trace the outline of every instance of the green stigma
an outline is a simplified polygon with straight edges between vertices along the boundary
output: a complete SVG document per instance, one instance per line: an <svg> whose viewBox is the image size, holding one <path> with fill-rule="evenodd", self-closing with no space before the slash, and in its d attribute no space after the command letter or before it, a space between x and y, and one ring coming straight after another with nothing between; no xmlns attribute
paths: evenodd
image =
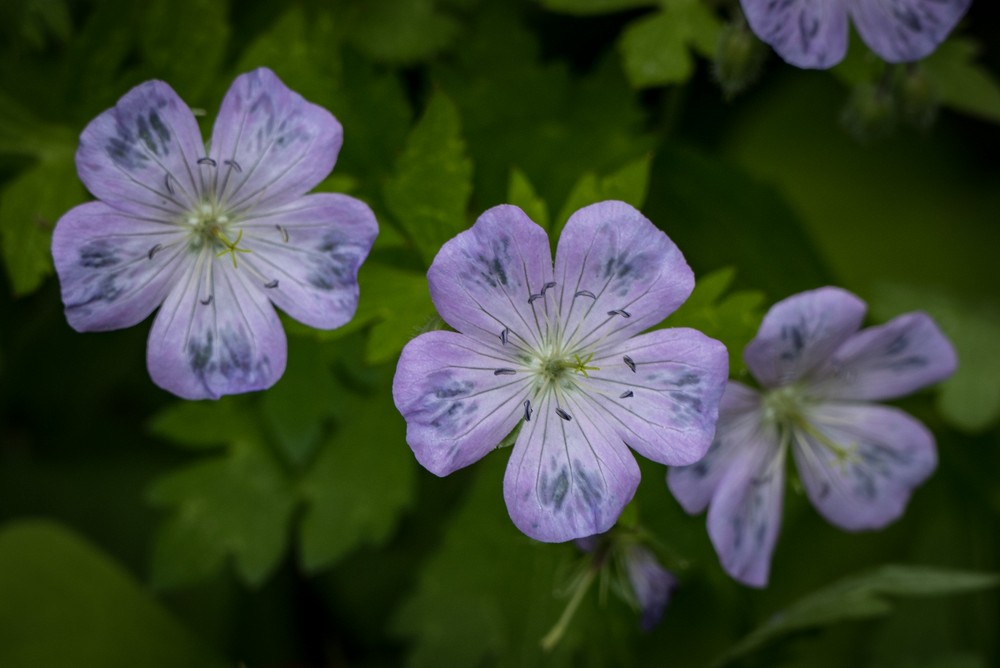
<svg viewBox="0 0 1000 668"><path fill-rule="evenodd" d="M588 371L593 370L600 370L599 367L586 365L594 358L594 353L591 353L582 359L579 355L574 355L574 362L569 368L576 372L581 374L585 377L589 377Z"/></svg>
<svg viewBox="0 0 1000 668"><path fill-rule="evenodd" d="M213 231L214 236L225 246L225 249L217 254L217 257L221 257L227 254L232 254L233 268L237 268L237 257L236 253L251 253L250 249L243 249L238 247L243 235L243 229L239 230L236 240L231 242L228 239L217 227Z"/></svg>

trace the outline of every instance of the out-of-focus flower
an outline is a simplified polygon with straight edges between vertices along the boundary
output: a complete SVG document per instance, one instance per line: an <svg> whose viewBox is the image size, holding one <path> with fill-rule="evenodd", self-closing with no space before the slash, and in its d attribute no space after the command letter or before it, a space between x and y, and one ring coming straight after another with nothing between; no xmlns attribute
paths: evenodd
<svg viewBox="0 0 1000 668"><path fill-rule="evenodd" d="M862 39L878 56L891 63L916 61L927 56L942 42L966 12L972 0L741 0L744 13L752 30L787 62L801 68L825 69L837 64L845 57L848 43L848 18L852 21Z"/></svg>
<svg viewBox="0 0 1000 668"><path fill-rule="evenodd" d="M662 321L688 297L694 285L692 272L670 239L628 203L609 201L582 208L570 217L559 240L554 269L547 233L516 207L504 205L486 211L471 228L443 245L428 273L431 295L440 316L457 331L430 331L410 341L401 354L393 385L394 402L407 421L407 440L421 465L442 477L480 459L497 446L515 427L520 426L504 481L505 501L515 525L530 537L555 543L608 531L633 496L641 474L626 444L653 461L681 466L701 459L711 442L728 367L728 356L722 344L692 329L664 329L638 334Z"/></svg>
<svg viewBox="0 0 1000 668"><path fill-rule="evenodd" d="M765 317L756 338L745 347L744 361L763 389L759 391L732 380L725 390L715 441L706 457L695 465L669 470L668 486L689 514L708 509L708 531L724 568L735 579L758 588L767 585L771 559L779 531L787 451L791 449L808 498L826 520L848 531L879 529L901 516L914 488L923 482L937 466L934 438L922 423L900 410L871 402L900 397L952 375L957 363L954 350L932 320L923 313L904 314L883 325L858 331L867 309L863 301L844 290L828 287L795 295L775 304Z"/></svg>
<svg viewBox="0 0 1000 668"><path fill-rule="evenodd" d="M79 177L99 200L73 208L60 219L54 231L52 250L69 324L79 331L106 331L135 325L160 307L149 337L146 360L153 382L183 398L199 399L268 388L280 378L286 363L286 337L272 303L306 325L329 330L350 321L358 301L357 272L378 233L375 218L365 203L342 194L306 194L331 172L342 142L341 124L327 111L288 89L271 70L259 69L238 77L225 96L207 152L193 113L165 82L151 80L133 89L85 127L76 156Z"/></svg>

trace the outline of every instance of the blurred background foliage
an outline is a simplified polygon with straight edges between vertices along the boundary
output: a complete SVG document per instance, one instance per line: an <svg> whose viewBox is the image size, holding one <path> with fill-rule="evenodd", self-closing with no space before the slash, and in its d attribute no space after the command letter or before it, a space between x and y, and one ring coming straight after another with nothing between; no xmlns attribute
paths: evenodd
<svg viewBox="0 0 1000 668"><path fill-rule="evenodd" d="M977 0L954 36L922 64L887 67L854 40L846 61L830 72L796 71L747 33L736 3L728 0L313 0L279 3L256 0L5 0L0 9L0 658L4 668L166 666L216 667L635 665L860 666L899 668L983 668L1000 664L1000 605L992 573L1000 572L1000 354L1000 296L995 255L1000 247L1000 12L993 2ZM438 247L492 204L515 202L556 237L570 212L609 197L640 207L679 244L700 280L694 295L665 325L692 325L727 343L734 377L745 375L740 354L769 304L797 291L839 283L868 300L872 323L918 308L935 316L960 351L960 371L940 387L898 402L934 429L940 452L939 471L915 495L904 518L882 532L850 535L824 523L792 487L768 590L748 590L725 577L707 539L703 517L687 517L666 491L663 467L642 461L644 479L629 517L651 535L681 584L662 623L650 633L639 632L637 612L595 586L555 650L545 654L538 642L560 616L585 556L575 546L535 544L512 527L501 497L506 451L442 480L414 462L389 391L396 357L408 339L437 322L423 275ZM79 131L132 86L153 77L167 81L199 113L205 132L235 74L269 66L293 89L334 112L346 129L338 168L320 189L350 192L375 208L382 232L360 278L362 300L355 321L334 332L316 332L289 320L289 369L272 391L213 402L183 403L153 386L144 368L145 326L92 336L73 333L64 319L48 248L57 217L87 197L72 164Z"/></svg>

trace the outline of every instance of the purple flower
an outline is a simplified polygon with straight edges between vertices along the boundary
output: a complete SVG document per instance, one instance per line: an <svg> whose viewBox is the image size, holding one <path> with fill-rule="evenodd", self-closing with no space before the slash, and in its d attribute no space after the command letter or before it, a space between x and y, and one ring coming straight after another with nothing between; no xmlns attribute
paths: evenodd
<svg viewBox="0 0 1000 668"><path fill-rule="evenodd" d="M489 209L474 226L443 245L428 273L431 296L443 320L459 332L435 331L415 337L402 351L393 385L394 402L407 421L407 440L421 465L441 477L481 459L520 425L504 481L504 496L513 521L527 535L546 542L564 541L608 531L635 492L641 474L625 443L649 459L666 464L690 464L701 458L710 444L727 372L727 354L722 344L690 329L664 329L637 335L661 321L688 297L693 287L693 274L671 240L630 205L612 200L580 209L568 220L559 241L554 269L547 233L516 207L505 205Z"/></svg>
<svg viewBox="0 0 1000 668"><path fill-rule="evenodd" d="M306 194L331 172L342 142L341 124L327 111L288 89L271 70L259 69L238 77L225 96L207 152L193 113L166 83L151 80L134 88L84 129L75 161L81 180L100 201L83 204L63 215L54 231L52 250L68 321L78 331L106 331L135 325L160 306L148 339L147 362L153 382L182 397L198 400L271 387L285 370L286 338L272 303L306 325L329 330L350 321L358 301L357 271L378 233L375 218L365 203L342 194Z"/></svg>
<svg viewBox="0 0 1000 668"><path fill-rule="evenodd" d="M945 38L967 11L972 0L782 0L740 0L750 28L764 41L771 45L784 60L797 67L823 69L836 65L845 57L848 43L848 16L852 20L863 41L884 60L894 63L919 60L930 54Z"/></svg>
<svg viewBox="0 0 1000 668"><path fill-rule="evenodd" d="M724 395L715 440L705 459L692 466L669 470L669 487L689 514L708 508L708 531L725 570L734 578L750 586L765 587L780 524L786 453L791 449L808 498L826 520L848 531L878 529L900 517L914 488L923 482L937 466L934 439L924 425L898 409L871 403L876 400L897 398L948 377L957 366L955 352L931 319L923 313L904 314L885 324L859 331L867 306L855 296L838 288L827 287L795 295L771 307L756 337L745 349L745 362L762 388L761 392L731 380Z"/></svg>
<svg viewBox="0 0 1000 668"><path fill-rule="evenodd" d="M640 626L645 631L649 631L657 625L662 618L673 592L678 585L676 577L663 567L652 552L642 544L634 543L626 546L622 559L627 577L641 615Z"/></svg>

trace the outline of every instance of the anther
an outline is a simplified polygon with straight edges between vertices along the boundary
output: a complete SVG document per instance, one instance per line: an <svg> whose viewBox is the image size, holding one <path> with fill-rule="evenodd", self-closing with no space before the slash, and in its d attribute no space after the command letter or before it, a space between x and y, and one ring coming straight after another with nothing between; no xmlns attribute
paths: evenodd
<svg viewBox="0 0 1000 668"><path fill-rule="evenodd" d="M629 367L632 372L636 372L636 364L629 355L623 356L623 360L628 367Z"/></svg>
<svg viewBox="0 0 1000 668"><path fill-rule="evenodd" d="M523 403L524 409L524 417L525 421L530 421L533 410L531 407L530 400L526 399Z"/></svg>
<svg viewBox="0 0 1000 668"><path fill-rule="evenodd" d="M507 368L499 368L493 371L495 376L506 375L514 375L517 373L515 369Z"/></svg>
<svg viewBox="0 0 1000 668"><path fill-rule="evenodd" d="M499 336L502 344L505 345L508 343L509 332L509 328L505 327L502 331Z"/></svg>
<svg viewBox="0 0 1000 668"><path fill-rule="evenodd" d="M634 392L631 390L627 390L619 395L619 398L622 399L626 398L630 398L634 396Z"/></svg>
<svg viewBox="0 0 1000 668"><path fill-rule="evenodd" d="M571 421L572 419L570 415L562 409L557 407L555 410L556 414L561 418L566 421Z"/></svg>
<svg viewBox="0 0 1000 668"><path fill-rule="evenodd" d="M174 188L171 183L172 176L169 172L165 174L165 186L168 191L171 195L175 194Z"/></svg>
<svg viewBox="0 0 1000 668"><path fill-rule="evenodd" d="M289 239L289 234L287 230L280 224L276 224L275 226L277 230L281 233L282 237L284 243L288 243Z"/></svg>
<svg viewBox="0 0 1000 668"><path fill-rule="evenodd" d="M543 287L540 294L544 295L547 290L556 286L556 282L547 282Z"/></svg>
<svg viewBox="0 0 1000 668"><path fill-rule="evenodd" d="M273 289L278 287L279 283L278 279L275 279L265 284L264 283L264 287L268 289Z"/></svg>
<svg viewBox="0 0 1000 668"><path fill-rule="evenodd" d="M214 296L213 294L209 294L207 298L200 300L199 299L200 303L206 306L210 305L213 301L214 300Z"/></svg>
<svg viewBox="0 0 1000 668"><path fill-rule="evenodd" d="M242 167L234 160L228 159L223 161L225 165L229 166L237 172L240 173L242 172Z"/></svg>
<svg viewBox="0 0 1000 668"><path fill-rule="evenodd" d="M149 260L153 259L154 255L162 249L162 244L157 244L150 248L147 254Z"/></svg>
<svg viewBox="0 0 1000 668"><path fill-rule="evenodd" d="M598 298L593 292L586 290L582 290L575 293L574 297L582 297L580 296L588 297L595 300Z"/></svg>
<svg viewBox="0 0 1000 668"><path fill-rule="evenodd" d="M202 165L209 165L213 167L218 166L215 160L209 157L202 157L197 160L197 164Z"/></svg>
<svg viewBox="0 0 1000 668"><path fill-rule="evenodd" d="M607 315L612 316L619 315L626 319L631 317L631 314L623 309L612 310L607 312Z"/></svg>
<svg viewBox="0 0 1000 668"><path fill-rule="evenodd" d="M543 297L545 295L542 293L535 293L537 294L532 294L528 299L529 306L532 303L536 300Z"/></svg>

